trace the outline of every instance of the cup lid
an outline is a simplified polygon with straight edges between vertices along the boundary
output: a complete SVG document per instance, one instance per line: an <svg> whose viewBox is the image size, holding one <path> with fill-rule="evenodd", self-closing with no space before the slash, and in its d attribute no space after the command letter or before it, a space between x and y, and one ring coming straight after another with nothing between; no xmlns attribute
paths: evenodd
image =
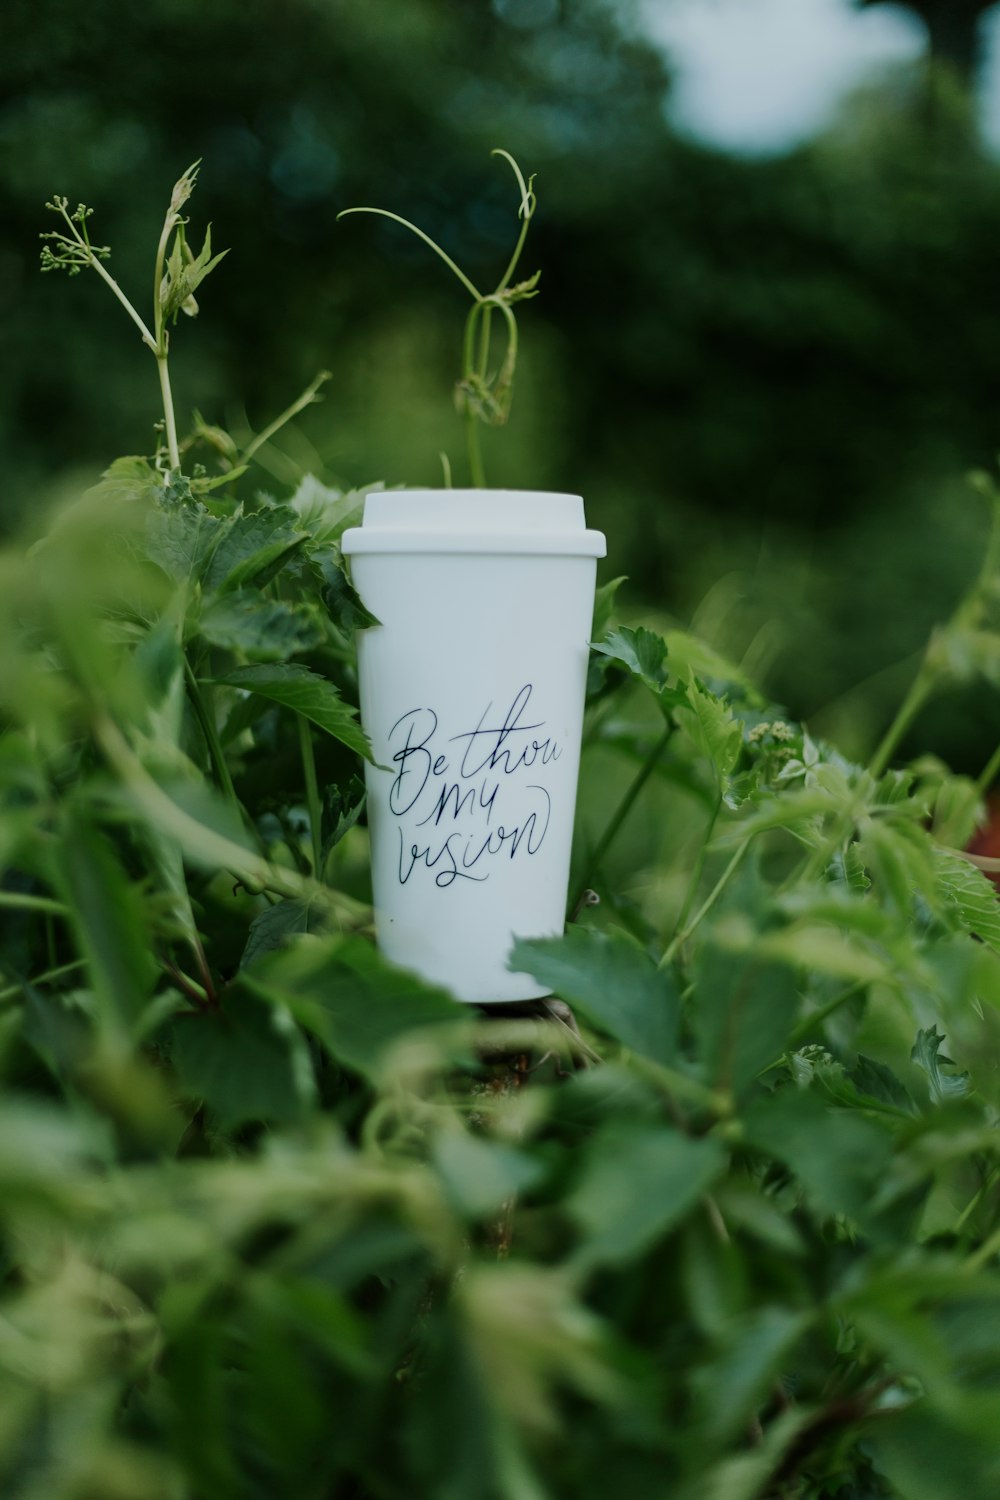
<svg viewBox="0 0 1000 1500"><path fill-rule="evenodd" d="M422 552L514 553L598 557L606 556L606 539L602 533L586 528L583 499L577 495L519 490L454 489L401 489L375 492L366 495L362 525L345 531L341 543L343 554Z"/></svg>

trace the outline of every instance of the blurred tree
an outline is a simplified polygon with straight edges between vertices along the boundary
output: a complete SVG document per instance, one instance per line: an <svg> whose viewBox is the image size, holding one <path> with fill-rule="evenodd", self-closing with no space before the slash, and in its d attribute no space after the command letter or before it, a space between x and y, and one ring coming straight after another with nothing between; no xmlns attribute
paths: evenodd
<svg viewBox="0 0 1000 1500"><path fill-rule="evenodd" d="M324 367L334 371L325 399L263 454L277 488L306 466L335 481L439 482L441 449L464 479L461 429L451 403L464 305L460 289L419 242L385 220L335 220L340 208L371 202L415 219L483 283L502 271L515 227L516 190L488 150L502 144L538 175L539 200L523 270L542 269L541 296L525 307L519 380L509 430L488 435L487 472L491 483L578 489L611 535L613 568L631 574L631 594L688 616L708 594L698 622L740 655L753 642L774 692L802 715L914 650L975 562L978 514L955 499L954 476L992 460L997 447L1000 319L994 293L1000 173L963 128L934 150L904 75L856 98L835 127L813 145L774 161L737 161L674 136L667 119L669 65L642 34L636 8L609 0L385 0L362 7L349 0L153 0L142 8L124 0L7 0L0 64L0 445L6 458L0 512L7 527L50 487L93 476L116 454L150 449L158 396L151 362L96 277L66 284L36 271L44 199L59 191L95 206L94 234L112 246L114 273L141 298L166 193L190 160L205 159L191 218L232 251L206 291L198 324L176 330L174 383L179 415L259 429ZM977 711L948 721L960 738L1000 732Z"/></svg>
<svg viewBox="0 0 1000 1500"><path fill-rule="evenodd" d="M858 0L862 7L886 3L902 4L903 8L913 11L927 25L932 57L946 61L955 67L961 77L971 81L974 74L981 43L979 24L982 15L995 4L995 0Z"/></svg>

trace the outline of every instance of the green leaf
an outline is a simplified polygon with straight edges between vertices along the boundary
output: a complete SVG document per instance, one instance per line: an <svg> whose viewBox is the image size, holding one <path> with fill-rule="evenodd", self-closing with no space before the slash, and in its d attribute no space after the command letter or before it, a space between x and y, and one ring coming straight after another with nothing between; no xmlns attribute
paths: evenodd
<svg viewBox="0 0 1000 1500"><path fill-rule="evenodd" d="M603 932L574 925L562 937L516 941L508 965L512 971L529 973L586 1018L589 1023L631 1049L658 1062L670 1064L675 1056L680 1005L673 978L667 970L659 970L650 956L632 939L620 931Z"/></svg>
<svg viewBox="0 0 1000 1500"><path fill-rule="evenodd" d="M150 949L146 906L136 885L127 878L111 842L79 812L71 809L65 813L56 869L59 888L69 906L80 953L86 958L104 1029L119 1041L129 1034L148 1000L157 971Z"/></svg>
<svg viewBox="0 0 1000 1500"><path fill-rule="evenodd" d="M754 1100L744 1117L746 1143L781 1161L795 1173L810 1205L821 1216L844 1214L863 1224L869 1215L869 1205L888 1170L892 1141L882 1128L851 1110L827 1108L811 1093L789 1088Z"/></svg>
<svg viewBox="0 0 1000 1500"><path fill-rule="evenodd" d="M199 632L210 644L243 653L260 661L281 661L289 656L316 646L322 641L324 632L318 613L312 606L264 598L245 590L238 590L212 600L202 611L197 623Z"/></svg>
<svg viewBox="0 0 1000 1500"><path fill-rule="evenodd" d="M929 838L922 830L900 822L889 823L880 819L871 823L859 839L859 851L872 877L874 893L887 898L905 918L912 912L915 895L919 894L934 909L939 903L933 847Z"/></svg>
<svg viewBox="0 0 1000 1500"><path fill-rule="evenodd" d="M387 1051L407 1035L440 1026L453 1027L462 1019L463 1009L442 991L430 987L415 976L386 963L369 943L355 937L310 938L262 958L251 973L241 972L241 985L286 1003L299 1022L322 1042L331 1055L356 1071L378 1080Z"/></svg>
<svg viewBox="0 0 1000 1500"><path fill-rule="evenodd" d="M323 813L323 829L324 837L321 855L321 867L325 869L327 859L332 851L357 823L364 808L366 800L366 789L363 780L355 774L345 788L332 785L326 787Z"/></svg>
<svg viewBox="0 0 1000 1500"><path fill-rule="evenodd" d="M693 1139L663 1125L608 1129L599 1135L587 1155L581 1179L565 1204L584 1236L575 1254L574 1261L588 1268L600 1264L623 1264L638 1257L687 1215L726 1167L726 1154L720 1142L707 1138Z"/></svg>
<svg viewBox="0 0 1000 1500"><path fill-rule="evenodd" d="M636 628L620 627L610 631L603 640L593 642L592 649L625 667L628 672L640 678L656 695L666 682L665 660L667 649L663 639L641 626Z"/></svg>
<svg viewBox="0 0 1000 1500"><path fill-rule="evenodd" d="M702 945L696 960L690 1013L699 1064L706 1082L737 1094L744 1092L759 1072L783 1054L800 1005L794 973L790 968L748 952L742 954L720 944L714 935Z"/></svg>
<svg viewBox="0 0 1000 1500"><path fill-rule="evenodd" d="M991 1425L983 1424L986 1430L976 1431L970 1419L961 1420L959 1412L945 1413L921 1401L910 1410L902 1411L873 1426L869 1442L879 1467L893 1484L893 1492L907 1500L942 1500L946 1496L961 1496L963 1500L993 1500L1000 1491L1000 1453L995 1440L1000 1414L995 1402Z"/></svg>
<svg viewBox="0 0 1000 1500"><path fill-rule="evenodd" d="M760 702L759 696L753 684L740 667L693 634L679 630L667 630L664 637L670 662L675 673L683 677L687 674L720 683L735 684L754 702Z"/></svg>
<svg viewBox="0 0 1000 1500"><path fill-rule="evenodd" d="M178 225L159 291L159 298L164 320L172 318L175 322L180 311L191 317L197 314L198 306L194 296L195 291L228 253L226 249L213 257L211 251L211 225L207 228L201 251L196 256L187 243L184 228L184 220Z"/></svg>
<svg viewBox="0 0 1000 1500"><path fill-rule="evenodd" d="M677 708L677 721L689 734L695 747L712 765L720 786L724 789L740 755L742 744L742 730L727 704L692 676L687 685L686 701Z"/></svg>
<svg viewBox="0 0 1000 1500"><path fill-rule="evenodd" d="M762 1306L731 1328L722 1353L697 1372L695 1385L703 1415L704 1432L711 1443L720 1444L728 1442L746 1426L812 1320L811 1314L774 1306Z"/></svg>
<svg viewBox="0 0 1000 1500"><path fill-rule="evenodd" d="M324 485L311 474L302 479L288 505L296 513L300 525L308 532L314 543L326 544L338 543L345 529L361 523L366 495L381 489L382 485L372 484L360 490L341 491Z"/></svg>
<svg viewBox="0 0 1000 1500"><path fill-rule="evenodd" d="M593 641L600 641L604 638L614 614L617 591L627 578L623 575L612 580L597 589L595 595L591 635Z"/></svg>
<svg viewBox="0 0 1000 1500"><path fill-rule="evenodd" d="M247 968L271 951L285 946L292 937L303 933L322 932L328 927L328 916L320 904L304 900L282 900L258 913L251 924L239 968Z"/></svg>
<svg viewBox="0 0 1000 1500"><path fill-rule="evenodd" d="M444 1185L446 1194L458 1212L474 1220L496 1212L519 1193L536 1184L545 1171L544 1164L526 1152L500 1142L492 1141L460 1131L450 1131L439 1136L432 1151L432 1161Z"/></svg>
<svg viewBox="0 0 1000 1500"><path fill-rule="evenodd" d="M286 508L275 507L261 510L248 515L240 513L228 519L201 577L205 591L230 592L252 583L261 588L274 577L306 539L305 533L294 527L294 514Z"/></svg>
<svg viewBox="0 0 1000 1500"><path fill-rule="evenodd" d="M170 1054L185 1093L208 1104L223 1129L230 1130L247 1121L291 1122L300 1119L316 1098L315 1081L306 1043L288 1011L253 994L229 995L218 1009L177 1018L172 1029Z"/></svg>
<svg viewBox="0 0 1000 1500"><path fill-rule="evenodd" d="M211 514L200 502L173 500L161 492L159 502L151 512L146 527L144 542L147 557L175 582L185 583L190 579L199 577L224 532L225 522Z"/></svg>
<svg viewBox="0 0 1000 1500"><path fill-rule="evenodd" d="M237 669L214 681L253 693L297 712L360 755L371 761L371 750L367 739L357 720L357 709L342 700L336 687L301 664L279 663L272 666L250 666Z"/></svg>
<svg viewBox="0 0 1000 1500"><path fill-rule="evenodd" d="M94 499L145 504L163 497L163 479L144 457L127 456L115 459L103 473L100 481L86 492L86 499Z"/></svg>
<svg viewBox="0 0 1000 1500"><path fill-rule="evenodd" d="M934 858L938 889L946 911L954 916L964 929L978 937L996 952L1000 953L1000 901L995 887L977 868L957 855L936 851Z"/></svg>
<svg viewBox="0 0 1000 1500"><path fill-rule="evenodd" d="M910 1057L927 1074L932 1097L937 1104L966 1097L972 1090L970 1075L966 1072L958 1074L944 1072L943 1068L955 1068L953 1061L940 1051L945 1039L944 1034L939 1034L935 1025L928 1030L924 1029L919 1030Z"/></svg>
<svg viewBox="0 0 1000 1500"><path fill-rule="evenodd" d="M324 580L323 599L335 622L345 634L350 635L357 631L377 626L380 622L365 606L354 588L341 564L332 556L326 556L319 561Z"/></svg>

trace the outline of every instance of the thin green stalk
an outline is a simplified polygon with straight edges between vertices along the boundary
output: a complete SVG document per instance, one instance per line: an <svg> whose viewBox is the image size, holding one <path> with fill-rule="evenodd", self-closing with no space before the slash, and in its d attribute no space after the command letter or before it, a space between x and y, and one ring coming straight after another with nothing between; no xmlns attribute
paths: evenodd
<svg viewBox="0 0 1000 1500"><path fill-rule="evenodd" d="M157 364L165 421L165 431L170 467L172 471L180 468L180 456L177 429L169 374L167 354L157 354Z"/></svg>
<svg viewBox="0 0 1000 1500"><path fill-rule="evenodd" d="M839 992L827 1002L805 1017L797 1024L788 1037L787 1050L792 1051L819 1025L840 1008L848 1000L865 988L865 981L854 981Z"/></svg>
<svg viewBox="0 0 1000 1500"><path fill-rule="evenodd" d="M675 925L675 932L683 928L689 916L701 882L709 846L722 806L721 792L704 833L683 904Z"/></svg>
<svg viewBox="0 0 1000 1500"><path fill-rule="evenodd" d="M86 966L86 960L80 959L48 969L39 975L0 990L0 1002L18 997L26 986L36 987L55 980Z"/></svg>
<svg viewBox="0 0 1000 1500"><path fill-rule="evenodd" d="M996 1228L993 1232L980 1247L969 1255L964 1263L964 1269L969 1272L976 1272L989 1262L1000 1250L1000 1228Z"/></svg>
<svg viewBox="0 0 1000 1500"><path fill-rule="evenodd" d="M68 908L62 903L49 898L35 896L25 893L6 891L0 891L0 908L15 909L48 913L60 917L69 916Z"/></svg>
<svg viewBox="0 0 1000 1500"><path fill-rule="evenodd" d="M478 371L481 378L485 380L487 376L491 336L491 328L492 308L487 302L481 303L482 311L479 334Z"/></svg>
<svg viewBox="0 0 1000 1500"><path fill-rule="evenodd" d="M751 840L747 839L738 847L710 893L695 915L682 930L675 934L660 960L659 968L664 968L668 966L678 951L697 928L719 898L749 850Z"/></svg>
<svg viewBox="0 0 1000 1500"><path fill-rule="evenodd" d="M226 759L214 718L204 700L200 683L185 654L184 663L190 698L207 745L216 780L222 792L242 819L243 815Z"/></svg>
<svg viewBox="0 0 1000 1500"><path fill-rule="evenodd" d="M995 1184L1000 1173L1000 1168L993 1167L987 1175L981 1186L971 1199L954 1224L952 1232L957 1235L964 1226L970 1216L980 1204L986 1194Z"/></svg>
<svg viewBox="0 0 1000 1500"><path fill-rule="evenodd" d="M318 374L302 394L251 441L238 460L238 467L247 464L253 455L276 435L278 431L309 405L320 399L318 393L323 384L331 378L331 372L322 370Z"/></svg>
<svg viewBox="0 0 1000 1500"><path fill-rule="evenodd" d="M107 272L93 248L85 231L82 234L62 201L57 199L60 213L70 229L72 235L87 256L87 264L99 274L126 312L139 331L144 343L155 353L157 349L156 340L133 305L114 278Z"/></svg>
<svg viewBox="0 0 1000 1500"><path fill-rule="evenodd" d="M522 224L518 239L507 267L496 289L496 294L503 292L509 285L520 259L535 206L535 196L532 190L533 176L527 183L516 161L510 153L500 148L495 148L491 154L502 157L511 167L516 177L521 194L521 205L519 211Z"/></svg>
<svg viewBox="0 0 1000 1500"><path fill-rule="evenodd" d="M634 804L653 772L673 732L673 726L669 724L652 748L617 806L589 858L584 873L570 902L569 909L574 910L589 887L591 874L599 867Z"/></svg>
<svg viewBox="0 0 1000 1500"><path fill-rule="evenodd" d="M481 438L478 420L473 412L469 411L466 415L467 443L471 483L474 488L485 488L486 484L485 471L482 454Z"/></svg>
<svg viewBox="0 0 1000 1500"><path fill-rule="evenodd" d="M870 774L877 779L885 772L898 745L934 690L934 675L927 669L926 657L893 721L886 732L869 765Z"/></svg>
<svg viewBox="0 0 1000 1500"><path fill-rule="evenodd" d="M165 423L165 434L171 471L179 469L181 463L168 364L169 352L169 335L165 326L161 297L165 258L170 236L181 221L172 204L167 213L158 243L154 266L153 294L155 338L154 352L156 356Z"/></svg>
<svg viewBox="0 0 1000 1500"><path fill-rule="evenodd" d="M1000 771L1000 745L999 743L976 781L975 788L978 794L982 796L990 789Z"/></svg>
<svg viewBox="0 0 1000 1500"><path fill-rule="evenodd" d="M338 220L351 214L362 213L370 213L387 218L407 228L431 248L448 267L477 302L482 300L480 292L466 275L438 244L416 225L399 215L384 209L365 206L359 206L342 210L337 216Z"/></svg>
<svg viewBox="0 0 1000 1500"><path fill-rule="evenodd" d="M313 874L317 880L322 880L322 815L310 723L302 714L296 714L301 757L303 768L310 828Z"/></svg>

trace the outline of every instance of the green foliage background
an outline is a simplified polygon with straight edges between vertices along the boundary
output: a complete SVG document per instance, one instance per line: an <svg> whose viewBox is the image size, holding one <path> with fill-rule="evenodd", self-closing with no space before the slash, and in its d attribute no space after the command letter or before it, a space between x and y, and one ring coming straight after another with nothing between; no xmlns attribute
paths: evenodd
<svg viewBox="0 0 1000 1500"><path fill-rule="evenodd" d="M350 203L385 203L427 227L475 277L491 278L509 184L481 170L489 148L504 144L538 177L545 206L532 231L543 294L533 305L510 433L487 454L493 482L577 489L612 538L612 572L630 574L634 596L698 627L758 672L776 697L862 752L872 743L930 623L953 603L982 543L959 483L965 469L989 463L995 444L998 331L993 288L1000 195L997 167L978 147L965 103L919 75L898 74L850 102L838 124L814 144L776 161L737 161L677 138L667 125L668 65L644 40L630 5L591 0L451 4L441 0L292 0L277 5L159 0L148 6L10 0L2 61L1 417L7 522L50 492L149 444L149 414L128 329L105 330L100 288L75 296L36 273L38 204L57 190L85 198L132 289L146 273L137 253L167 187L190 160L203 156L202 208L233 247L196 342L177 351L180 407L232 428L260 425L323 367L334 371L326 402L267 456L286 484L305 467L332 482L439 482L441 449L461 465L449 401L461 314L446 272L391 225L334 220ZM938 749L971 766L984 759L1000 725L989 703L960 697L927 730Z"/></svg>

